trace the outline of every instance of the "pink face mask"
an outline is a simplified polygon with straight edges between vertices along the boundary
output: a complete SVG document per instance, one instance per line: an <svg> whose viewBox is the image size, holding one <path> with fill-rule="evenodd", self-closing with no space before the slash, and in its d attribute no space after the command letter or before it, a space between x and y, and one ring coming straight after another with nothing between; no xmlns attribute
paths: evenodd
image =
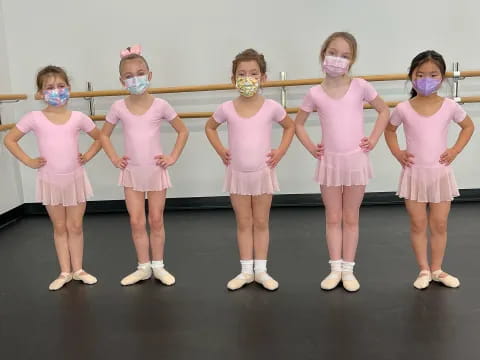
<svg viewBox="0 0 480 360"><path fill-rule="evenodd" d="M343 75L347 72L349 68L350 62L349 60L344 58L332 56L326 56L322 65L323 71L328 75L332 77L338 77Z"/></svg>

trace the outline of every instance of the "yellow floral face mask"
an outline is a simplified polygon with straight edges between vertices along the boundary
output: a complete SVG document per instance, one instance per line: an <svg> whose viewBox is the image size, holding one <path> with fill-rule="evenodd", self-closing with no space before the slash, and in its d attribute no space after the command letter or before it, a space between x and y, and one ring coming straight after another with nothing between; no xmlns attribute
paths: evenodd
<svg viewBox="0 0 480 360"><path fill-rule="evenodd" d="M251 97L255 95L258 91L259 87L259 81L255 78L249 76L243 77L244 76L240 77L237 77L236 82L236 87L239 91L241 96L247 97Z"/></svg>

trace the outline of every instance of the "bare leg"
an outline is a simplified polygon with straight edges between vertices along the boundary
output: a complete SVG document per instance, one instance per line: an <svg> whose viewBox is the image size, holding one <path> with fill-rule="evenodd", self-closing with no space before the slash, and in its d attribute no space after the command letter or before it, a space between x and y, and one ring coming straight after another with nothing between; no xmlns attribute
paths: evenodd
<svg viewBox="0 0 480 360"><path fill-rule="evenodd" d="M73 272L75 272L82 269L83 257L84 240L83 235L83 218L85 211L86 203L82 203L78 205L66 207L66 224L68 235L68 244L69 248L72 267Z"/></svg>
<svg viewBox="0 0 480 360"><path fill-rule="evenodd" d="M427 204L418 202L411 200L405 200L406 208L410 218L410 234L412 246L420 269L420 272L413 284L416 289L424 289L428 287L432 278L428 261L427 245L428 241L427 234Z"/></svg>
<svg viewBox="0 0 480 360"><path fill-rule="evenodd" d="M343 256L343 260L349 262L354 262L358 243L359 233L359 211L365 190L365 186L343 186L343 205L342 209L343 217L343 240L342 244Z"/></svg>
<svg viewBox="0 0 480 360"><path fill-rule="evenodd" d="M330 259L334 261L342 259L342 186L337 187L321 186L321 193L323 202L325 206L326 224L326 235L327 243Z"/></svg>
<svg viewBox="0 0 480 360"><path fill-rule="evenodd" d="M157 261L163 260L164 256L165 235L164 220L163 215L165 206L166 190L162 191L147 192L149 208L148 218L150 229L150 244L152 255L152 260Z"/></svg>
<svg viewBox="0 0 480 360"><path fill-rule="evenodd" d="M254 277L251 271L253 267L254 247L253 217L252 202L252 196L232 194L230 196L233 209L235 213L237 229L237 240L242 268L242 272L234 278L228 282L227 287L231 290L236 290L254 281Z"/></svg>
<svg viewBox="0 0 480 360"><path fill-rule="evenodd" d="M269 241L269 218L272 199L272 194L264 194L266 195L253 196L252 199L253 227L254 251L254 259L266 260L268 255Z"/></svg>
<svg viewBox="0 0 480 360"><path fill-rule="evenodd" d="M252 196L231 194L231 201L235 214L237 225L237 240L241 260L250 260L254 258L253 226Z"/></svg>
<svg viewBox="0 0 480 360"><path fill-rule="evenodd" d="M61 271L60 275L49 285L49 290L58 290L64 286L67 283L72 280L70 254L68 240L68 236L66 220L67 216L65 207L61 205L51 206L47 204L46 208L53 225L55 247Z"/></svg>
<svg viewBox="0 0 480 360"><path fill-rule="evenodd" d="M429 223L431 235L430 243L431 247L431 268L432 272L441 269L445 252L447 241L447 225L451 202L442 202L440 203L431 203L430 206Z"/></svg>
<svg viewBox="0 0 480 360"><path fill-rule="evenodd" d="M342 186L321 186L321 193L323 202L325 207L326 225L326 237L330 260L330 273L321 283L321 288L325 290L332 290L340 283L342 274L342 249L343 245L342 222L343 190Z"/></svg>
<svg viewBox="0 0 480 360"><path fill-rule="evenodd" d="M427 211L426 204L411 200L405 200L406 208L410 218L410 236L412 245L420 270L430 270L428 259L427 248Z"/></svg>
<svg viewBox="0 0 480 360"><path fill-rule="evenodd" d="M131 231L133 240L137 255L138 263L146 263L150 262L149 247L149 240L146 228L145 203L145 196L144 192L136 191L130 188L124 187L127 208L130 218Z"/></svg>
<svg viewBox="0 0 480 360"><path fill-rule="evenodd" d="M64 206L60 205L53 206L47 205L46 208L53 225L54 238L54 242L58 260L60 267L62 273L71 273L72 269L71 268L70 253L68 243L68 236L66 220L66 210Z"/></svg>

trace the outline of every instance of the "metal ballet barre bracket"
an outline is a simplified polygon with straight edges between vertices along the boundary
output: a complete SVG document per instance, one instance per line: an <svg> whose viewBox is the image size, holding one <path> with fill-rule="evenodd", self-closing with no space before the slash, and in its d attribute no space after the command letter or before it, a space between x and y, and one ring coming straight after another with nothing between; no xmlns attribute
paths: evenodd
<svg viewBox="0 0 480 360"><path fill-rule="evenodd" d="M95 116L95 101L94 97L84 97L84 99L88 101L89 107L89 115L91 116ZM87 91L89 92L93 91L93 86L91 82L89 81L87 81Z"/></svg>
<svg viewBox="0 0 480 360"><path fill-rule="evenodd" d="M285 86L282 86L281 89L281 104L285 109L287 106L287 91ZM283 71L281 72L280 73L280 80L283 81L287 80L287 73Z"/></svg>
<svg viewBox="0 0 480 360"><path fill-rule="evenodd" d="M453 81L453 87L452 92L453 92L452 96L453 98L456 102L461 104L461 96L460 98L458 94L459 92L459 82L460 80L464 80L466 78L463 76L461 76L461 72L459 69L459 62L454 62L453 65L452 77Z"/></svg>

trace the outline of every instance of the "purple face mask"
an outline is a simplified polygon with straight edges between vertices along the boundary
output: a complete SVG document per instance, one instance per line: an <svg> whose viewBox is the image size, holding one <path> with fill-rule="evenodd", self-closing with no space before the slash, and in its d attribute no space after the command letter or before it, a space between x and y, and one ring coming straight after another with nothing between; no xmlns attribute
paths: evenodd
<svg viewBox="0 0 480 360"><path fill-rule="evenodd" d="M442 82L442 80L440 79L434 79L430 77L425 77L423 78L419 78L414 80L413 82L413 86L420 94L424 96L428 96L434 93L439 89Z"/></svg>

